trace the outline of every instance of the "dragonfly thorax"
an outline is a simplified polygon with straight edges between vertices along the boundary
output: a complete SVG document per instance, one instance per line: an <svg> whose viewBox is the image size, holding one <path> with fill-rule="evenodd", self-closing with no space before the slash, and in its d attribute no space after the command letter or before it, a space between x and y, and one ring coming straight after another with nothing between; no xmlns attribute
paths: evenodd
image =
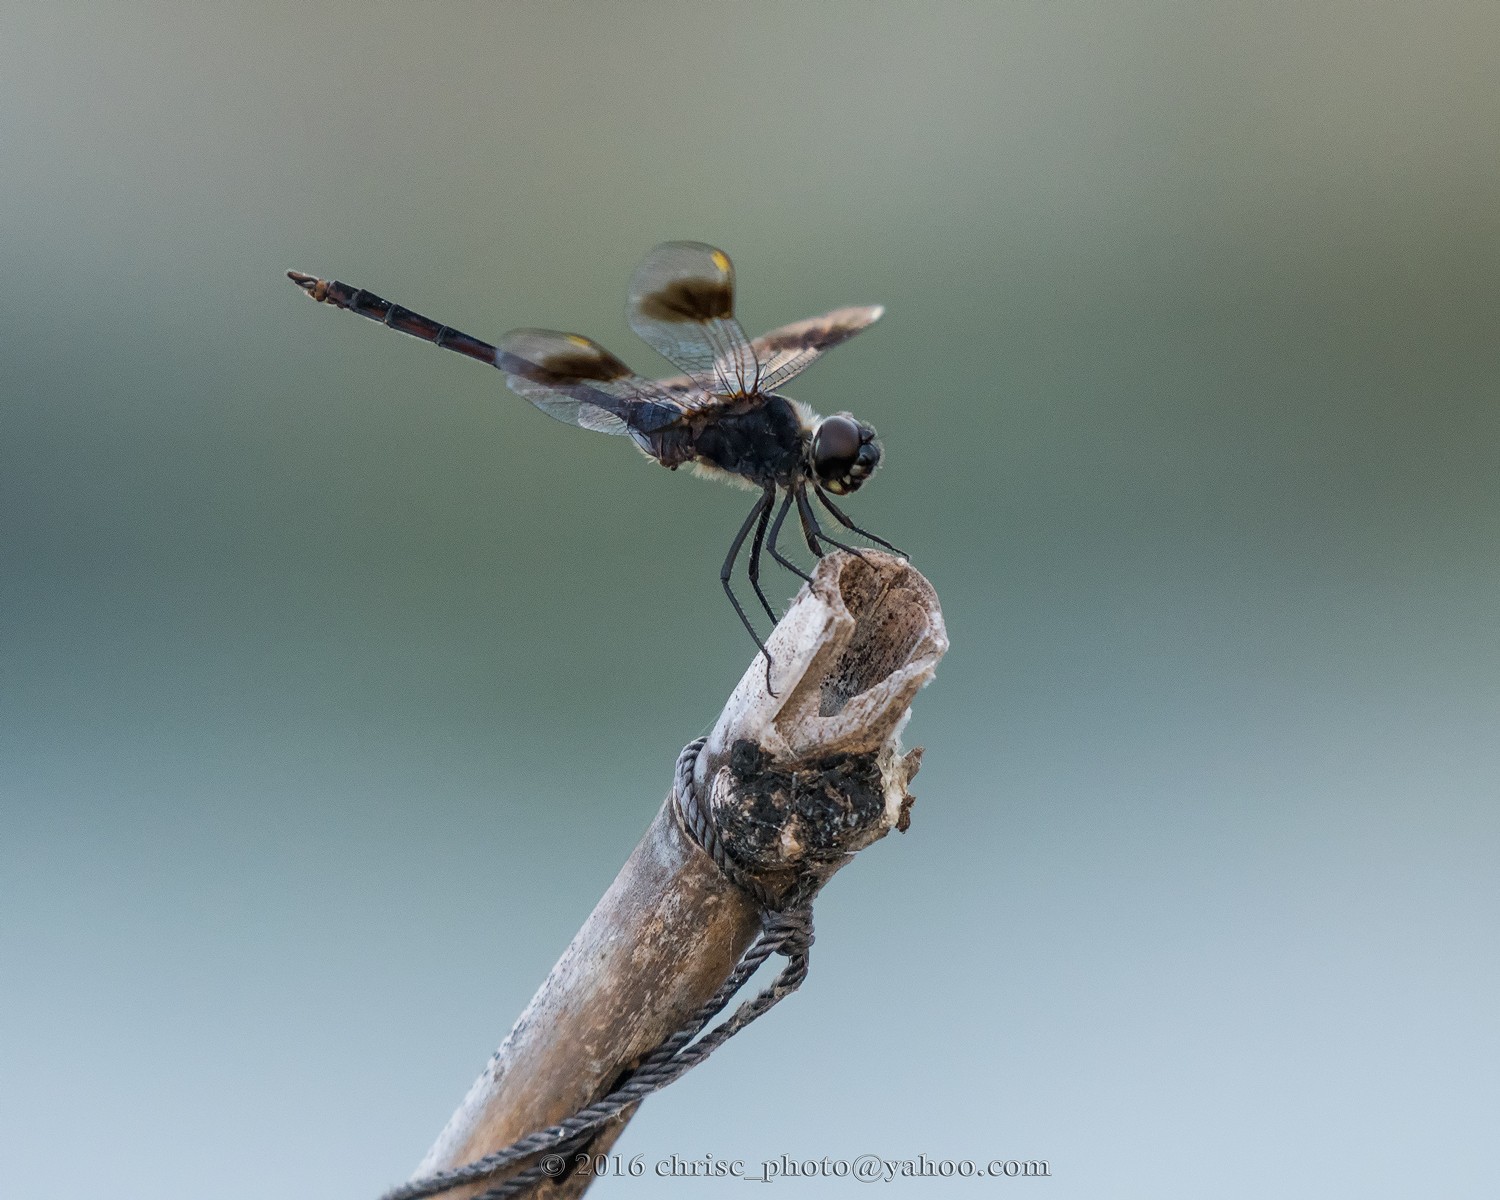
<svg viewBox="0 0 1500 1200"><path fill-rule="evenodd" d="M751 411L721 416L698 432L693 440L694 459L699 466L727 473L762 487L773 484L788 486L803 473L812 434L807 421L796 405L783 396L773 395Z"/></svg>

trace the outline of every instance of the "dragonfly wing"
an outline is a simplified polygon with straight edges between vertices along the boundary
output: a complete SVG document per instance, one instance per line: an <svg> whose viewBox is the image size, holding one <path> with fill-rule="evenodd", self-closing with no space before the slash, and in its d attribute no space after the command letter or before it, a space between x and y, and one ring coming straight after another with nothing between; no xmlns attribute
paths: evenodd
<svg viewBox="0 0 1500 1200"><path fill-rule="evenodd" d="M631 279L627 315L633 331L691 378L705 394L754 395L759 383L758 361L749 341L734 315L734 273L731 261L723 251L699 242L666 242L652 249Z"/></svg>
<svg viewBox="0 0 1500 1200"><path fill-rule="evenodd" d="M769 392L803 372L825 351L849 339L878 320L884 310L879 305L841 308L822 315L786 325L754 339L752 348L759 364L760 388Z"/></svg>
<svg viewBox="0 0 1500 1200"><path fill-rule="evenodd" d="M548 330L523 329L510 332L499 340L494 364L504 372L511 389L551 416L579 427L607 433L647 435L659 432L681 420L691 401L701 398L697 388L666 389L635 374L625 363L596 343L579 335Z"/></svg>

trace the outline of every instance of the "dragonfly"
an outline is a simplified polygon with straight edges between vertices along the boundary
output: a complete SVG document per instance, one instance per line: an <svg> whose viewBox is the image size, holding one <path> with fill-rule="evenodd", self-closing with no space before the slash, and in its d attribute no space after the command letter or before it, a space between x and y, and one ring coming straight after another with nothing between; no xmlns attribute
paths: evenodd
<svg viewBox="0 0 1500 1200"><path fill-rule="evenodd" d="M772 657L732 586L734 569L748 538L751 545L746 577L773 625L778 618L760 583L761 552L806 582L811 577L780 551L779 538L788 514L795 510L808 550L820 559L829 547L861 553L825 531L812 504L815 499L841 527L906 558L894 545L858 526L830 497L851 495L867 482L881 462L882 450L874 429L845 411L824 418L777 390L811 366L822 354L869 327L884 313L881 306L846 307L789 324L750 340L734 315L734 268L727 254L703 242L673 241L656 246L633 273L626 314L632 330L681 372L659 381L642 377L601 345L579 334L532 328L512 330L493 345L349 284L290 270L287 276L313 300L361 315L396 330L501 369L510 389L547 414L581 428L628 437L646 456L670 470L686 465L700 473L760 492L733 539L719 574L723 590L766 662L768 689Z"/></svg>

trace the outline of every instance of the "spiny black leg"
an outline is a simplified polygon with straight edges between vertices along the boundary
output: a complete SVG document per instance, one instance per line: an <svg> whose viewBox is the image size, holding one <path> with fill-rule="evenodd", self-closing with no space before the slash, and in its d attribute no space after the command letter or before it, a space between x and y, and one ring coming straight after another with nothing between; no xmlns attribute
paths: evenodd
<svg viewBox="0 0 1500 1200"><path fill-rule="evenodd" d="M855 525L829 498L821 487L815 487L816 495L827 510L840 524L863 537L877 543L903 558L910 558L906 553L887 541Z"/></svg>
<svg viewBox="0 0 1500 1200"><path fill-rule="evenodd" d="M766 490L765 501L752 542L748 568L748 577L757 596L773 625L778 621L777 614L763 592L759 580L760 558L767 529L775 500L775 487L773 485Z"/></svg>
<svg viewBox="0 0 1500 1200"><path fill-rule="evenodd" d="M781 527L794 501L794 489L789 489L770 530L767 548L773 559L806 582L811 583L811 577L782 555L778 549L778 539Z"/></svg>
<svg viewBox="0 0 1500 1200"><path fill-rule="evenodd" d="M822 558L825 554L814 533L815 523L810 524L808 515L810 510L806 498L804 484L798 483L792 488L795 494L800 526L803 532L805 541L811 553L817 558Z"/></svg>
<svg viewBox="0 0 1500 1200"><path fill-rule="evenodd" d="M827 535L818 523L810 502L803 487L797 487L796 498L801 523L810 546L817 540L824 541L851 554L862 561L867 561L859 550L836 540Z"/></svg>
<svg viewBox="0 0 1500 1200"><path fill-rule="evenodd" d="M721 583L738 616L767 661L767 682L769 687L770 655L731 587L730 582L735 562L742 546L752 527L772 502L770 494L763 494L749 513L734 539L721 569Z"/></svg>

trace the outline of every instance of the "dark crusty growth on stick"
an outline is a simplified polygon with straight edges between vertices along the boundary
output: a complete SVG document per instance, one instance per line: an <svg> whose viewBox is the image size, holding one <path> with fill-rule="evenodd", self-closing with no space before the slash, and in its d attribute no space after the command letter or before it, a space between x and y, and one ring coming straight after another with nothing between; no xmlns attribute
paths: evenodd
<svg viewBox="0 0 1500 1200"><path fill-rule="evenodd" d="M734 783L732 798L714 808L722 837L743 865L755 871L784 868L790 847L798 847L802 859L821 860L844 856L851 848L850 841L876 825L886 805L877 755L840 753L786 767L777 765L756 743L742 738L732 749L730 765Z"/></svg>

